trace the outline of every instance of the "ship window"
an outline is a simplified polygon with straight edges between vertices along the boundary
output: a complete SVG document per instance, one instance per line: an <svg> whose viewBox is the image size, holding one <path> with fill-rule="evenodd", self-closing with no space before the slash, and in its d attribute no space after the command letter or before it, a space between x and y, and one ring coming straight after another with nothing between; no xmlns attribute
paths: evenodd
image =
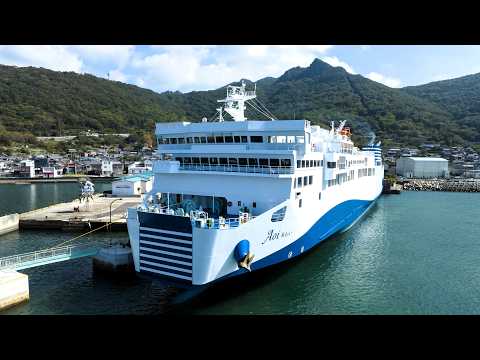
<svg viewBox="0 0 480 360"><path fill-rule="evenodd" d="M241 201L237 201L237 206L241 207L239 206L241 206Z"/></svg>
<svg viewBox="0 0 480 360"><path fill-rule="evenodd" d="M305 160L302 160L302 166L300 167L304 168L305 166Z"/></svg>
<svg viewBox="0 0 480 360"><path fill-rule="evenodd" d="M295 143L295 136L287 136L287 143Z"/></svg>
<svg viewBox="0 0 480 360"><path fill-rule="evenodd" d="M216 139L216 143L223 143L224 141L224 140L223 136L217 136Z"/></svg>
<svg viewBox="0 0 480 360"><path fill-rule="evenodd" d="M259 159L259 165L262 166L268 166L268 159Z"/></svg>
<svg viewBox="0 0 480 360"><path fill-rule="evenodd" d="M302 199L299 199L299 208L303 207L302 206Z"/></svg>
<svg viewBox="0 0 480 360"><path fill-rule="evenodd" d="M268 136L268 143L275 143L277 142L276 137L277 136Z"/></svg>
<svg viewBox="0 0 480 360"><path fill-rule="evenodd" d="M278 210L273 213L271 217L271 222L278 222L283 221L283 220L285 216L286 210L286 206Z"/></svg>
<svg viewBox="0 0 480 360"><path fill-rule="evenodd" d="M308 179L308 177L306 176L304 176L304 181L303 179L304 185L304 186L308 185L308 181L307 183Z"/></svg>
<svg viewBox="0 0 480 360"><path fill-rule="evenodd" d="M309 184L312 185L313 183L313 176L309 176Z"/></svg>
<svg viewBox="0 0 480 360"><path fill-rule="evenodd" d="M210 143L215 143L215 139L214 136L208 136L207 138L207 142Z"/></svg>
<svg viewBox="0 0 480 360"><path fill-rule="evenodd" d="M190 164L191 162L191 158L189 157L185 157L184 160L185 165L186 164Z"/></svg>
<svg viewBox="0 0 480 360"><path fill-rule="evenodd" d="M200 138L198 137L194 137L194 143L200 143Z"/></svg>
<svg viewBox="0 0 480 360"><path fill-rule="evenodd" d="M304 143L304 136L296 136L296 142L299 143Z"/></svg>
<svg viewBox="0 0 480 360"><path fill-rule="evenodd" d="M262 143L263 141L263 137L261 136L251 136L250 138L250 142L255 143Z"/></svg>
<svg viewBox="0 0 480 360"><path fill-rule="evenodd" d="M286 136L277 136L276 141L277 139L277 143L286 143Z"/></svg>
<svg viewBox="0 0 480 360"><path fill-rule="evenodd" d="M202 157L201 160L201 164L208 164L209 163L208 158L204 157Z"/></svg>
<svg viewBox="0 0 480 360"><path fill-rule="evenodd" d="M237 158L229 158L229 164L232 165L237 165Z"/></svg>
<svg viewBox="0 0 480 360"><path fill-rule="evenodd" d="M234 136L234 142L236 143L240 143L240 136Z"/></svg>
<svg viewBox="0 0 480 360"><path fill-rule="evenodd" d="M252 205L253 208L256 208L256 202L253 202Z"/></svg>
<svg viewBox="0 0 480 360"><path fill-rule="evenodd" d="M183 158L181 157L176 157L175 160L180 162L180 164L183 164Z"/></svg>
<svg viewBox="0 0 480 360"><path fill-rule="evenodd" d="M257 166L258 164L258 162L256 158L249 158L248 160L249 166Z"/></svg>
<svg viewBox="0 0 480 360"><path fill-rule="evenodd" d="M218 159L216 158L210 158L210 164L213 165L217 165L218 163Z"/></svg>
<svg viewBox="0 0 480 360"><path fill-rule="evenodd" d="M321 200L321 192L319 192L319 196L318 199Z"/></svg>
<svg viewBox="0 0 480 360"><path fill-rule="evenodd" d="M313 160L310 160L310 167L311 167L315 166L313 164Z"/></svg>
<svg viewBox="0 0 480 360"><path fill-rule="evenodd" d="M244 143L248 143L248 137L246 136L241 136L241 142Z"/></svg>
<svg viewBox="0 0 480 360"><path fill-rule="evenodd" d="M302 186L302 177L298 177L300 178L297 178L297 182L299 188L300 187Z"/></svg>
<svg viewBox="0 0 480 360"><path fill-rule="evenodd" d="M232 143L233 141L233 136L225 136L225 143Z"/></svg>
<svg viewBox="0 0 480 360"><path fill-rule="evenodd" d="M227 158L219 158L219 161L220 165L227 165L228 163Z"/></svg>
<svg viewBox="0 0 480 360"><path fill-rule="evenodd" d="M319 166L323 167L324 163L322 158L321 163L321 165Z"/></svg>
<svg viewBox="0 0 480 360"><path fill-rule="evenodd" d="M206 137L202 137L200 138L201 142L202 143L207 143L207 141Z"/></svg>
<svg viewBox="0 0 480 360"><path fill-rule="evenodd" d="M171 144L177 144L177 138L171 138L170 141L171 139Z"/></svg>
<svg viewBox="0 0 480 360"><path fill-rule="evenodd" d="M170 144L170 138L165 138L164 140L164 144Z"/></svg>
<svg viewBox="0 0 480 360"><path fill-rule="evenodd" d="M184 144L185 142L185 138L178 138L178 144Z"/></svg>
<svg viewBox="0 0 480 360"><path fill-rule="evenodd" d="M290 159L282 159L281 162L281 166L284 167L289 167L291 166L291 162Z"/></svg>
<svg viewBox="0 0 480 360"><path fill-rule="evenodd" d="M301 161L299 160L297 160L297 168L300 168L301 166Z"/></svg>
<svg viewBox="0 0 480 360"><path fill-rule="evenodd" d="M190 144L193 143L193 138L192 137L188 137L186 138L187 142L188 143Z"/></svg>
<svg viewBox="0 0 480 360"><path fill-rule="evenodd" d="M336 162L327 162L327 168L336 168Z"/></svg>
<svg viewBox="0 0 480 360"><path fill-rule="evenodd" d="M295 179L294 178L293 184L293 188L296 188L297 187L297 183Z"/></svg>
<svg viewBox="0 0 480 360"><path fill-rule="evenodd" d="M247 164L247 158L239 158L238 160L238 164L242 166L246 166Z"/></svg>
<svg viewBox="0 0 480 360"><path fill-rule="evenodd" d="M310 167L310 161L308 160L306 160L306 167Z"/></svg>
<svg viewBox="0 0 480 360"><path fill-rule="evenodd" d="M192 157L192 163L194 164L198 164L200 163L200 159L197 157Z"/></svg>
<svg viewBox="0 0 480 360"><path fill-rule="evenodd" d="M270 159L270 166L274 167L278 167L280 162L279 163L279 159Z"/></svg>

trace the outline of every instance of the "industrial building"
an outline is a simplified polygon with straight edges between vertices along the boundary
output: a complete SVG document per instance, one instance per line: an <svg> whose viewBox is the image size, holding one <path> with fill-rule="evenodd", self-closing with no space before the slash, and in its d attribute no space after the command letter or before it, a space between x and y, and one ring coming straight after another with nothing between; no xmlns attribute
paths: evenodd
<svg viewBox="0 0 480 360"><path fill-rule="evenodd" d="M408 178L440 178L449 176L448 165L448 160L442 158L426 157L401 157L396 162L396 174Z"/></svg>
<svg viewBox="0 0 480 360"><path fill-rule="evenodd" d="M148 192L152 189L153 179L150 175L146 175L140 174L136 176L131 176L123 177L122 179L114 181L112 184L112 195L115 196L140 196L140 195Z"/></svg>

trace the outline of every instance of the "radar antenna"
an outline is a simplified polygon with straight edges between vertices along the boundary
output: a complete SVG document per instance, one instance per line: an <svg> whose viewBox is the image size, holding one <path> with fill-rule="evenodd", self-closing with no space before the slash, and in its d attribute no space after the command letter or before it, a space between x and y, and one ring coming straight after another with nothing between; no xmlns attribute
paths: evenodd
<svg viewBox="0 0 480 360"><path fill-rule="evenodd" d="M242 81L241 86L233 86L231 85L227 86L227 94L226 98L221 100L216 101L225 103L224 107L223 107L226 112L231 115L234 121L245 121L246 119L244 112L246 108L245 103L247 101L256 98L256 89L253 91L245 91L245 83L246 82Z"/></svg>

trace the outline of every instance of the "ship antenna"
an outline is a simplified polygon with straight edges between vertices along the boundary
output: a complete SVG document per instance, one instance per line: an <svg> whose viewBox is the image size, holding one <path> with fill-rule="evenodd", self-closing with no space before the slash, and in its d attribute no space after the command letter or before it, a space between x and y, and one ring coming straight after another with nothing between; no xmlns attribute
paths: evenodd
<svg viewBox="0 0 480 360"><path fill-rule="evenodd" d="M227 85L227 94L226 98L216 101L225 103L224 109L227 113L231 115L234 121L245 121L246 119L244 112L246 108L245 103L246 101L254 99L256 96L256 91L245 91L245 83L243 80L240 86Z"/></svg>

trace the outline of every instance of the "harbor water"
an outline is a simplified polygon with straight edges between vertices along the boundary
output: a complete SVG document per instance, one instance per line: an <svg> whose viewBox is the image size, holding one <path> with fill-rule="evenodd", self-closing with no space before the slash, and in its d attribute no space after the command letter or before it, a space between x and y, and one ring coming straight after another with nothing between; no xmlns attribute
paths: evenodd
<svg viewBox="0 0 480 360"><path fill-rule="evenodd" d="M179 291L165 285L137 277L125 278L111 278L92 273L92 258L83 258L26 270L30 281L30 301L7 310L1 314L159 314L167 312L187 314L458 314L480 314L480 242L478 236L480 225L479 193L422 192L404 192L400 195L384 195L363 219L347 232L329 239L301 257L267 270L251 274L205 291L193 301L174 306ZM78 184L0 185L0 214L26 211L58 202L69 201L78 196ZM0 256L40 249L57 244L70 238L72 234L56 231L17 231L0 236ZM129 236L125 233L99 233L93 236L124 240ZM107 190L110 184L97 184L97 191Z"/></svg>

